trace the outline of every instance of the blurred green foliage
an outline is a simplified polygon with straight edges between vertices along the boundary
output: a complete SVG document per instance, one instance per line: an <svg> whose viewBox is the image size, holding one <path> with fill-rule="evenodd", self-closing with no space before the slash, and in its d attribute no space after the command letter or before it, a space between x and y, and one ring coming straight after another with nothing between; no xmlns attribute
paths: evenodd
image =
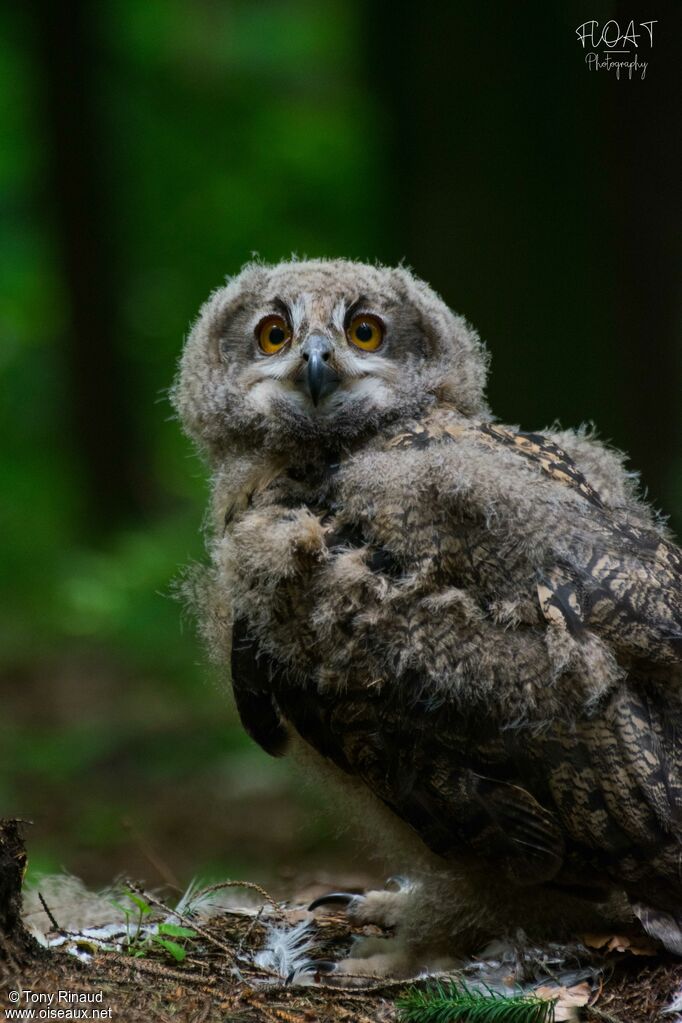
<svg viewBox="0 0 682 1023"><path fill-rule="evenodd" d="M98 105L103 119L107 196L116 217L108 240L116 273L116 309L101 312L116 319L116 340L130 369L130 390L124 396L147 448L161 507L153 517L99 543L82 547L82 481L68 426L68 384L59 341L68 321L63 280L42 179L46 157L38 84L41 76L29 38L36 29L25 11L6 11L0 56L3 88L0 188L4 202L0 291L3 340L2 479L9 502L2 522L6 552L1 583L8 615L3 622L3 656L33 655L80 637L122 644L143 662L176 676L186 669L182 654L190 646L177 630L178 608L160 599L180 564L200 555L199 523L205 491L204 474L174 423L166 396L184 334L204 297L257 248L263 258L276 259L289 252L370 255L379 243L377 162L371 149L373 110L355 80L351 58L357 11L340 2L321 10L314 3L145 4L130 0L100 9L95 26L101 60ZM358 220L374 226L361 240L355 232ZM92 337L92 358L97 360L97 337Z"/></svg>
<svg viewBox="0 0 682 1023"><path fill-rule="evenodd" d="M36 818L32 861L39 869L63 864L100 880L131 864L120 822L131 815L159 843L166 835L141 802L182 779L205 789L219 777L226 793L244 787L243 813L258 815L258 798L266 788L272 799L291 800L286 770L263 759L233 721L226 694L210 682L193 626L171 594L179 569L204 553L200 528L207 491L204 471L173 421L167 395L184 334L205 296L256 251L264 258L334 252L371 257L380 239L378 154L373 141L377 109L357 79L351 58L360 15L353 4L276 3L127 2L92 9L88 19L96 51L96 104L106 200L111 213L105 243L115 284L115 308L101 311L115 322L114 340L128 369L125 402L145 451L153 501L120 527L88 522L84 472L68 406L74 395L62 339L70 328L68 283L64 277L47 168L50 160L37 14L29 9L4 9L0 47L0 122L5 143L0 150L0 189L3 205L0 272L2 388L0 477L3 486L0 661L7 671L7 714L0 723L3 758L0 787L4 810ZM218 837L196 842L184 868L219 874L242 865L268 876L268 850L252 862L249 848L230 847L228 819ZM309 822L306 810L300 823L280 823L290 845L316 845L326 828ZM74 675L76 690L59 707L64 673ZM49 689L50 717L44 720L44 689ZM190 798L183 811L198 828ZM98 337L92 337L91 358L98 359ZM102 674L102 658L116 666ZM218 792L215 813L226 810Z"/></svg>
<svg viewBox="0 0 682 1023"><path fill-rule="evenodd" d="M328 830L318 819L316 796L300 792L285 770L256 751L234 720L220 680L209 675L194 630L171 591L180 567L202 556L201 520L207 493L205 473L172 418L167 396L183 337L205 296L255 252L272 261L292 253L410 262L489 335L494 351L493 406L516 421L562 406L584 419L600 404L600 419L619 445L638 444L647 480L648 454L656 500L682 507L680 460L664 417L644 432L621 363L637 374L645 345L624 336L614 314L629 279L619 263L622 236L595 237L615 222L617 202L594 225L621 157L586 157L612 108L613 85L589 79L575 46L572 10L535 3L528 19L472 3L421 12L383 1L333 0L323 5L307 0L121 0L52 11L47 28L41 4L6 6L0 15L0 192L2 211L0 242L0 480L3 490L0 643L4 712L0 719L0 795L5 811L34 817L33 862L40 867L64 865L102 882L121 869L144 872L150 842L182 883L190 872L271 874L275 862L329 859ZM123 370L113 402L131 428L120 448L103 443L101 464L93 468L72 410L87 401L94 411L86 432L103 437L107 426L73 367L74 277L102 298L101 332L80 340L80 357L98 361L107 353ZM92 165L78 165L79 133L58 135L60 87L82 74L92 119L81 126L92 147ZM91 492L119 475L135 484L127 516L107 516ZM649 409L671 392L672 341L663 336L660 362L649 368ZM68 207L68 151L72 142L75 171L97 179L93 206ZM97 259L69 269L65 253L79 249L72 232L91 233ZM644 165L633 170L631 199L658 192ZM555 307L570 296L578 266L576 307ZM582 376L574 372L572 358L590 362ZM661 247L660 267L672 266L672 254ZM655 220L654 197L641 216ZM70 226L64 208L80 213Z"/></svg>

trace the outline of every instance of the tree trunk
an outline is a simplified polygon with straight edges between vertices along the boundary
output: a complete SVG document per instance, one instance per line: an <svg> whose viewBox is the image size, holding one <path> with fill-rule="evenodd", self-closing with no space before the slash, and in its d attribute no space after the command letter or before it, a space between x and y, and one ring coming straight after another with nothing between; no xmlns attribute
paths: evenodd
<svg viewBox="0 0 682 1023"><path fill-rule="evenodd" d="M42 948L24 928L21 916L22 910L21 888L27 859L22 832L22 822L14 819L0 819L0 960L9 959L20 964L43 953Z"/></svg>
<svg viewBox="0 0 682 1023"><path fill-rule="evenodd" d="M641 58L648 62L645 80L613 81L605 110L604 136L609 146L603 157L608 168L614 215L613 255L617 265L618 290L615 299L619 337L625 366L626 405L628 410L627 443L634 468L640 468L655 503L676 514L678 529L682 528L682 509L674 509L673 473L682 466L682 363L679 333L682 326L679 271L682 264L682 222L680 201L682 172L679 113L682 102L679 85L679 55L682 21L680 5L665 5L645 14L640 5L620 2L614 16L621 25L658 17L653 29L653 47L641 46Z"/></svg>
<svg viewBox="0 0 682 1023"><path fill-rule="evenodd" d="M499 418L537 429L559 418L565 427L592 420L601 434L629 452L654 502L674 511L672 476L681 446L678 268L680 264L679 56L680 8L670 4L657 12L615 12L624 32L629 21L658 17L652 52L643 46L639 56L650 63L645 80L617 80L612 72L590 72L575 32L582 18L608 17L539 2L517 5L462 3L413 6L376 0L370 5L369 80L384 110L390 158L385 169L387 218L392 230L384 257L393 262L403 258L473 322L493 351L490 399Z"/></svg>
<svg viewBox="0 0 682 1023"><path fill-rule="evenodd" d="M66 297L67 330L59 341L63 348L68 390L65 397L89 523L92 533L103 533L140 512L150 474L143 471L144 447L136 423L125 356L120 347L118 317L122 286L115 269L115 246L111 229L113 215L108 198L106 150L108 141L98 73L102 57L96 22L98 7L85 0L77 0L67 6L36 0L33 6L33 34L42 73L39 77L45 119L47 200Z"/></svg>

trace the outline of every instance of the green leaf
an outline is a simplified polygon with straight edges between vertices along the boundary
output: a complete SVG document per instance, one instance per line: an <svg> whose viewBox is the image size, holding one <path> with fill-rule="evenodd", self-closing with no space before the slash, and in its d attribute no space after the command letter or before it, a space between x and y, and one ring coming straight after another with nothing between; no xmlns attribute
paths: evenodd
<svg viewBox="0 0 682 1023"><path fill-rule="evenodd" d="M136 905L142 914L148 914L152 912L152 908L140 897L132 893L126 893L128 899Z"/></svg>
<svg viewBox="0 0 682 1023"><path fill-rule="evenodd" d="M187 954L185 949L180 945L173 941L161 938L156 935L152 936L155 943L161 946L173 956L176 961L181 961L185 959Z"/></svg>
<svg viewBox="0 0 682 1023"><path fill-rule="evenodd" d="M196 931L189 928L177 925L163 923L158 926L158 933L176 937L195 938L198 936Z"/></svg>

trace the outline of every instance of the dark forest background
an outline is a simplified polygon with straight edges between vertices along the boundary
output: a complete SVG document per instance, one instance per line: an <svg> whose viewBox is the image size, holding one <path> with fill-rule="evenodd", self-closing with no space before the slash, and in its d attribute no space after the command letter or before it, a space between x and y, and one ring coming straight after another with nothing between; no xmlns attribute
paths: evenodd
<svg viewBox="0 0 682 1023"><path fill-rule="evenodd" d="M172 419L166 395L184 335L203 298L255 252L272 261L295 253L406 261L476 325L494 353L490 401L499 418L528 428L595 421L602 435L630 453L654 502L682 526L679 179L679 9L673 3L625 6L609 2L400 4L382 0L125 0L34 3L7 5L0 16L0 199L0 318L2 541L0 644L0 811L31 818L31 871L66 868L98 884L123 871L151 881L240 876L270 880L277 871L354 863L343 839L335 839L320 813L327 794L302 790L284 764L270 761L242 734L226 694L227 679L208 669L195 632L171 593L180 566L202 557L201 520L207 493L204 472ZM574 30L583 20L658 18L645 81L588 71Z"/></svg>

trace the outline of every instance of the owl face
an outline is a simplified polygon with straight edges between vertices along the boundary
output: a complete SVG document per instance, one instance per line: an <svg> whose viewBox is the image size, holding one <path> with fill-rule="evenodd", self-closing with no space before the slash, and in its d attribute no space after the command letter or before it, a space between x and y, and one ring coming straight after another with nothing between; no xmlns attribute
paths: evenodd
<svg viewBox="0 0 682 1023"><path fill-rule="evenodd" d="M462 411L475 411L481 404L486 361L476 335L429 288L402 268L390 269L337 260L281 263L274 267L252 264L208 300L188 340L173 397L189 433L215 454L235 445L282 449L302 441L316 441L326 445L379 429L397 418L415 415L437 400L453 400L455 382Z"/></svg>

